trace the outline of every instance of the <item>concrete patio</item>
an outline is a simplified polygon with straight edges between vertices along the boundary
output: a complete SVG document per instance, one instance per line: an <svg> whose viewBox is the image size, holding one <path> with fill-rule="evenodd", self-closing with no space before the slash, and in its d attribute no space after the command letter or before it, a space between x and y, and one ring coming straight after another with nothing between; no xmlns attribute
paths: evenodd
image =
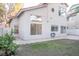
<svg viewBox="0 0 79 59"><path fill-rule="evenodd" d="M41 39L37 39L31 40L33 39L27 40L23 40L19 38L18 37L15 41L14 39L14 43L19 44L28 44L38 42L47 41L52 40L65 39L75 40L79 40L79 36L75 35L68 35L61 37L62 36L58 37L51 38Z"/></svg>

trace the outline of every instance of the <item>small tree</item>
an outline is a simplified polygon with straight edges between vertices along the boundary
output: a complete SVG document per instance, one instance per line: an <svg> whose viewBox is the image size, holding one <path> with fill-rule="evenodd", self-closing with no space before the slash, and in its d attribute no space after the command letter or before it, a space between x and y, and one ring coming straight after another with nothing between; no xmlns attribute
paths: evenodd
<svg viewBox="0 0 79 59"><path fill-rule="evenodd" d="M13 35L11 34L6 33L5 35L1 36L0 37L0 50L3 50L4 51L4 55L8 56L9 55L15 55L17 47L18 46L14 43L13 42L14 38L15 39Z"/></svg>

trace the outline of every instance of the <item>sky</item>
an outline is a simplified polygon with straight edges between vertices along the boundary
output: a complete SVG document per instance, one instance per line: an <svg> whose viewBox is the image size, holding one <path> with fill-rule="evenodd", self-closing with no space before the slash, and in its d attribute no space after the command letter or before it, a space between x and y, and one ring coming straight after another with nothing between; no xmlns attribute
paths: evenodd
<svg viewBox="0 0 79 59"><path fill-rule="evenodd" d="M78 4L79 3L79 0L54 0L54 1L53 0L20 0L18 1L18 0L10 0L8 1L8 0L7 1L5 0L5 4L6 2L9 2L9 3L24 3L24 5L23 8L31 7L39 4L39 3L67 3L70 6L68 7L68 11L71 6L71 5ZM2 0L4 2L4 0ZM1 0L0 0L1 1Z"/></svg>
<svg viewBox="0 0 79 59"><path fill-rule="evenodd" d="M41 3L24 3L23 9L24 8L31 7L37 5ZM79 3L79 2L67 2L67 3L69 6L67 10L69 10L70 7L75 4Z"/></svg>
<svg viewBox="0 0 79 59"><path fill-rule="evenodd" d="M38 3L24 3L24 8L25 8L33 6L40 4ZM77 4L75 3L66 3L70 6L69 7L74 4Z"/></svg>
<svg viewBox="0 0 79 59"><path fill-rule="evenodd" d="M42 2L43 3L67 3L69 5L68 10L72 5L77 4L79 3L79 0L53 0L55 1L51 0L36 0L38 1L30 0L26 0L28 1L24 2L24 8L30 7L38 4Z"/></svg>
<svg viewBox="0 0 79 59"><path fill-rule="evenodd" d="M37 5L41 3L22 3L24 4L23 8L31 7ZM66 3L70 6L69 7L77 3ZM6 5L7 10L8 8L8 6Z"/></svg>
<svg viewBox="0 0 79 59"><path fill-rule="evenodd" d="M24 3L24 7L22 8L25 8L37 5L40 3Z"/></svg>

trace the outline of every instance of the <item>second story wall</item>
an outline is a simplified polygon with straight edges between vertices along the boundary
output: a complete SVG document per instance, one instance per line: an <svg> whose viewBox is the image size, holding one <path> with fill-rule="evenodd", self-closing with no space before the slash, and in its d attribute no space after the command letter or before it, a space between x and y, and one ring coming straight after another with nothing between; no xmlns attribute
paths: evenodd
<svg viewBox="0 0 79 59"><path fill-rule="evenodd" d="M61 3L49 3L48 6L48 18L49 16L48 20L53 24L62 25L66 25L67 21L66 18L67 17L63 15L59 15L59 12L60 8L66 9L66 6L64 5L59 4ZM51 10L54 9L53 11Z"/></svg>

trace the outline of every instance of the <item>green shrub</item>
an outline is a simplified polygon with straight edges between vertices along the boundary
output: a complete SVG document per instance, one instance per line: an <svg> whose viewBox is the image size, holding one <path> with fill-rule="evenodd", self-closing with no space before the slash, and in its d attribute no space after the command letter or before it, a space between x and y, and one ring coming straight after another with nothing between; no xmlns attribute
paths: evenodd
<svg viewBox="0 0 79 59"><path fill-rule="evenodd" d="M14 42L13 44L13 40L16 38L11 34L6 33L5 35L1 36L0 37L0 50L1 50L5 51L4 55L15 55L17 47L18 47Z"/></svg>

